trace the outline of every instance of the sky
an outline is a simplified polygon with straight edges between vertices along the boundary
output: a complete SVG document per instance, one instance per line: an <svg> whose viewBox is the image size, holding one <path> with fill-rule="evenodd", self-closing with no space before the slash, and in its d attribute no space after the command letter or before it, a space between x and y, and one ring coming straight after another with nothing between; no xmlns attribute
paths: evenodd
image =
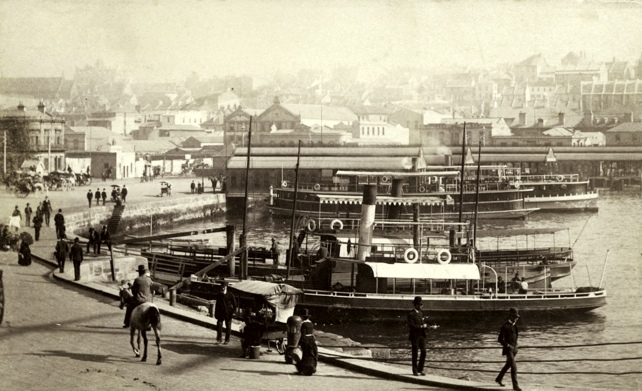
<svg viewBox="0 0 642 391"><path fill-rule="evenodd" d="M194 71L201 77L248 74L254 76L266 76L278 71L295 71L302 68L329 69L339 66L357 66L367 74L407 66L414 67L491 66L498 63L521 61L532 54L542 53L553 66L569 51L584 51L594 60L638 60L642 54L642 1L588 1L566 0L509 1L491 0L462 1L364 0L241 0L225 1L203 0L0 0L0 76L11 77L64 76L71 80L75 68L102 61L105 65L125 70L137 81L183 80Z"/></svg>

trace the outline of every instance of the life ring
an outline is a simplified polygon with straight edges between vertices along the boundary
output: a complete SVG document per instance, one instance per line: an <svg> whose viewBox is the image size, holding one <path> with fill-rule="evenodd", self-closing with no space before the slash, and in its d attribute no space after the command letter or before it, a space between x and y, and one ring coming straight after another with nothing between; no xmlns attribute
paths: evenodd
<svg viewBox="0 0 642 391"><path fill-rule="evenodd" d="M521 185L521 182L519 180L515 180L513 184L513 185L515 189L519 189Z"/></svg>
<svg viewBox="0 0 642 391"><path fill-rule="evenodd" d="M439 264L445 265L450 263L452 256L449 250L447 249L441 249L437 254L436 258ZM446 254L446 258L442 260L442 254Z"/></svg>
<svg viewBox="0 0 642 391"><path fill-rule="evenodd" d="M343 225L342 221L338 219L334 219L331 223L330 227L331 229L335 229L335 224L338 223L339 225L338 231L343 229Z"/></svg>
<svg viewBox="0 0 642 391"><path fill-rule="evenodd" d="M422 186L419 187L419 192L423 193L426 192L426 187L422 185Z"/></svg>
<svg viewBox="0 0 642 391"><path fill-rule="evenodd" d="M409 248L405 250L404 255L404 261L407 263L412 263L410 264L416 263L419 258L419 256L417 250L413 248Z"/></svg>
<svg viewBox="0 0 642 391"><path fill-rule="evenodd" d="M316 225L316 221L312 219L310 219L309 221L308 219L307 227L308 231L315 231L317 226Z"/></svg>
<svg viewBox="0 0 642 391"><path fill-rule="evenodd" d="M321 189L320 183L319 185L318 183L314 185L313 188L316 192L317 191Z"/></svg>
<svg viewBox="0 0 642 391"><path fill-rule="evenodd" d="M386 183L390 182L390 176L382 176L382 182Z"/></svg>
<svg viewBox="0 0 642 391"><path fill-rule="evenodd" d="M557 177L557 181L560 182L562 182L564 180L564 176L562 175L558 175Z"/></svg>
<svg viewBox="0 0 642 391"><path fill-rule="evenodd" d="M281 186L283 188L287 188L288 184L288 182L286 181L282 181Z"/></svg>

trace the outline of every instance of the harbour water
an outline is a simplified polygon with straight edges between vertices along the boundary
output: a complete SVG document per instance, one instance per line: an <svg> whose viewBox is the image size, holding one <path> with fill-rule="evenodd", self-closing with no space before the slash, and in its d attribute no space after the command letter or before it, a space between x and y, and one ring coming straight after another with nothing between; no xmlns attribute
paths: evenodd
<svg viewBox="0 0 642 391"><path fill-rule="evenodd" d="M608 292L607 305L583 316L558 317L553 319L523 317L519 320L521 349L518 355L520 385L529 389L528 384L542 384L561 387L570 386L592 389L614 389L633 390L642 389L642 344L628 343L642 341L639 330L642 325L641 263L642 259L642 194L638 191L628 190L620 192L600 192L599 212L567 214L538 213L531 215L527 221L508 221L482 222L479 228L567 228L577 264L572 275L577 286L597 286L600 281L607 251L609 252L604 282ZM505 319L487 319L477 323L439 324L438 328L429 332L428 371L452 377L465 377L492 382L503 363L500 347L497 342L497 333ZM407 331L404 321L367 324L325 324L322 319L315 319L319 329L349 337L364 344L382 344L393 348L393 357L407 365L408 353ZM277 238L283 248L287 247L290 221L270 214L264 206L256 205L248 214L248 244L269 248L271 237ZM238 234L244 218L240 212L232 211L216 220L188 226L193 229L232 224L236 225ZM555 283L557 287L571 286L570 277ZM568 240L566 234L558 234L555 240L563 240L564 246ZM222 236L214 236L211 241L224 243Z"/></svg>

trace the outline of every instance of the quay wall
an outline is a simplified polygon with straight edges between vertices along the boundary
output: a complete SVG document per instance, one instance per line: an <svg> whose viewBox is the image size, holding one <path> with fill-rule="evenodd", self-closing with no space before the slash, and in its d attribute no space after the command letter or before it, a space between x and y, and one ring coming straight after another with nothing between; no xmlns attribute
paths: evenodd
<svg viewBox="0 0 642 391"><path fill-rule="evenodd" d="M129 204L125 203L121 221L118 228L119 233L146 228L151 225L155 228L168 224L179 224L221 216L226 210L226 199L223 193L196 195L192 197L168 197L164 198L150 197L149 201ZM90 226L97 228L101 225L108 225L114 210L114 204L105 206L96 206L81 212L65 215L65 223L67 231L85 237L87 231Z"/></svg>

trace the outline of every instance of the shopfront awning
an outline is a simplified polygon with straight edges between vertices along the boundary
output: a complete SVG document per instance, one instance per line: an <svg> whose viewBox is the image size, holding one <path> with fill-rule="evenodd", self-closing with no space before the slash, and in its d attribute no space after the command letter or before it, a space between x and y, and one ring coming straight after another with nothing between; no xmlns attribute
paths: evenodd
<svg viewBox="0 0 642 391"><path fill-rule="evenodd" d="M376 203L378 205L434 205L441 206L445 201L438 197L403 197L381 196L377 196ZM362 196L340 195L318 195L319 199L322 204L362 204Z"/></svg>
<svg viewBox="0 0 642 391"><path fill-rule="evenodd" d="M453 279L476 280L480 280L480 273L477 265L470 263L461 263L457 264L451 263L446 265L421 263L412 264L406 263L397 263L393 264L383 263L365 262L373 271L374 278L420 279Z"/></svg>

